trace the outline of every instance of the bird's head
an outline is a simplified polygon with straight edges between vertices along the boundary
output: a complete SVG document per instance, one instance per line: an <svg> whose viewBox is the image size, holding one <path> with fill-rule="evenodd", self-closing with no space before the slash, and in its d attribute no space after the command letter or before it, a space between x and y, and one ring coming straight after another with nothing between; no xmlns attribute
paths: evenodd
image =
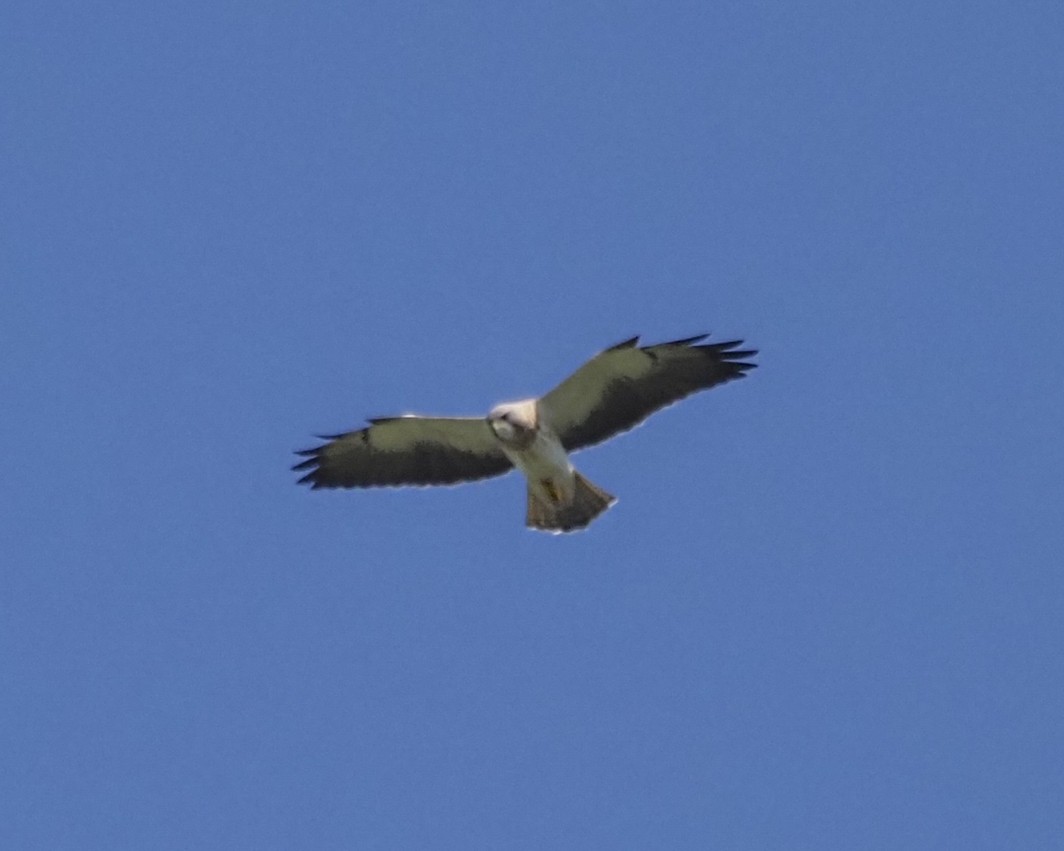
<svg viewBox="0 0 1064 851"><path fill-rule="evenodd" d="M487 418L489 424L495 434L502 442L522 448L529 446L535 438L538 423L535 400L523 402L501 404L492 409Z"/></svg>

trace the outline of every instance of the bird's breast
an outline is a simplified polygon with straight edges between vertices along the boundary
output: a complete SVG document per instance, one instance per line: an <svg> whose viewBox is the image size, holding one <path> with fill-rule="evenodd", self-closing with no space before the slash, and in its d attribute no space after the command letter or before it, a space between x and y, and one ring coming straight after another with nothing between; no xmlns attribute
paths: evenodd
<svg viewBox="0 0 1064 851"><path fill-rule="evenodd" d="M504 443L504 451L517 468L521 470L533 482L545 479L557 482L568 482L572 477L572 466L567 455L556 436L544 429L533 433L533 438L526 446L518 447Z"/></svg>

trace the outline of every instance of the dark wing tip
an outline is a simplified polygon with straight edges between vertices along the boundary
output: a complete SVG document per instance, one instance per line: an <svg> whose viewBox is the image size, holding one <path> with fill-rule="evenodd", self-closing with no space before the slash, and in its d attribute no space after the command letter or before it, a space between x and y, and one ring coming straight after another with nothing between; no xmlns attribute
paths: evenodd
<svg viewBox="0 0 1064 851"><path fill-rule="evenodd" d="M733 360L737 358L743 358L756 356L760 351L756 349L743 349L737 348L743 345L745 341L741 339L737 339L715 343L710 343L692 347L697 349L709 352L723 360Z"/></svg>
<svg viewBox="0 0 1064 851"><path fill-rule="evenodd" d="M303 476L297 480L297 484L304 484L316 489L323 487L334 487L330 471L325 468L323 463L327 461L325 452L335 441L350 437L360 432L345 432L332 435L314 435L320 440L324 442L317 446L295 451L296 455L304 459L291 467L292 471L305 472Z"/></svg>
<svg viewBox="0 0 1064 851"><path fill-rule="evenodd" d="M306 450L295 453L301 456L310 455L311 457L292 466L290 470L299 471L314 468L318 465L319 461L317 450Z"/></svg>
<svg viewBox="0 0 1064 851"><path fill-rule="evenodd" d="M661 350L668 350L683 346L696 351L704 355L710 363L724 369L723 380L742 376L746 370L756 368L757 364L747 362L743 359L756 357L759 353L757 349L739 349L745 342L742 338L695 345L708 338L709 333L696 336L644 347L640 349L656 360Z"/></svg>
<svg viewBox="0 0 1064 851"><path fill-rule="evenodd" d="M292 466L290 470L305 473L297 480L297 484L304 484L309 485L313 488L318 487L318 483L321 472L321 451L325 445L315 448L297 451L295 454L305 459Z"/></svg>
<svg viewBox="0 0 1064 851"><path fill-rule="evenodd" d="M756 368L757 364L745 360L757 356L759 350L741 348L745 342L740 338L696 345L711 336L705 334L645 347L640 349L656 361L672 351L678 354L677 349L697 353L699 365L675 386L675 392L665 395L668 404L696 391L704 389L742 377L750 370ZM680 375L685 368L678 362L672 362L676 365L665 369L681 369ZM688 360L690 367L695 366Z"/></svg>
<svg viewBox="0 0 1064 851"><path fill-rule="evenodd" d="M744 341L736 340L721 344L702 346L697 348L706 350L711 359L716 362L723 371L721 379L724 382L744 377L749 371L757 368L758 364L745 360L757 356L759 351L755 349L737 349Z"/></svg>

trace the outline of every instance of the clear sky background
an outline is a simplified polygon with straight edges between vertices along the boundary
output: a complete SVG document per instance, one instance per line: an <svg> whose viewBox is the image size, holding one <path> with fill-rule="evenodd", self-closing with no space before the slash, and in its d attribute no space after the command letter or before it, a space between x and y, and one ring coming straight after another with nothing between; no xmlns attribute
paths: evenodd
<svg viewBox="0 0 1064 851"><path fill-rule="evenodd" d="M0 521L0 847L13 849L690 848L1052 848L1064 833L1064 449L1064 6L1057 2L297 3L7 2L1 16L0 426L4 444ZM693 398L575 461L621 501L585 533L557 538L524 530L524 485L516 475L454 489L312 493L294 484L292 451L374 416L405 412L479 414L498 401L544 392L593 353L637 333L654 342L706 331L760 347L760 367L748 379Z"/></svg>

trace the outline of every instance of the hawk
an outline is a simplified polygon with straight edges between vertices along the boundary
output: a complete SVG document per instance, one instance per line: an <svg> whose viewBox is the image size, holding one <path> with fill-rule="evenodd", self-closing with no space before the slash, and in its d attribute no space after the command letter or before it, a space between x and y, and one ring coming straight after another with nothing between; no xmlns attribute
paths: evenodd
<svg viewBox="0 0 1064 851"><path fill-rule="evenodd" d="M744 376L757 365L746 361L758 352L741 348L743 340L704 344L707 334L643 347L636 336L600 352L543 397L498 405L485 417L456 418L413 415L371 419L368 426L355 431L319 438L326 443L296 453L306 459L292 468L306 473L298 481L313 488L449 485L496 476L517 468L527 477L527 527L557 534L582 529L617 501L615 497L583 477L570 462L569 453L597 444L638 425L654 412L689 395Z"/></svg>

